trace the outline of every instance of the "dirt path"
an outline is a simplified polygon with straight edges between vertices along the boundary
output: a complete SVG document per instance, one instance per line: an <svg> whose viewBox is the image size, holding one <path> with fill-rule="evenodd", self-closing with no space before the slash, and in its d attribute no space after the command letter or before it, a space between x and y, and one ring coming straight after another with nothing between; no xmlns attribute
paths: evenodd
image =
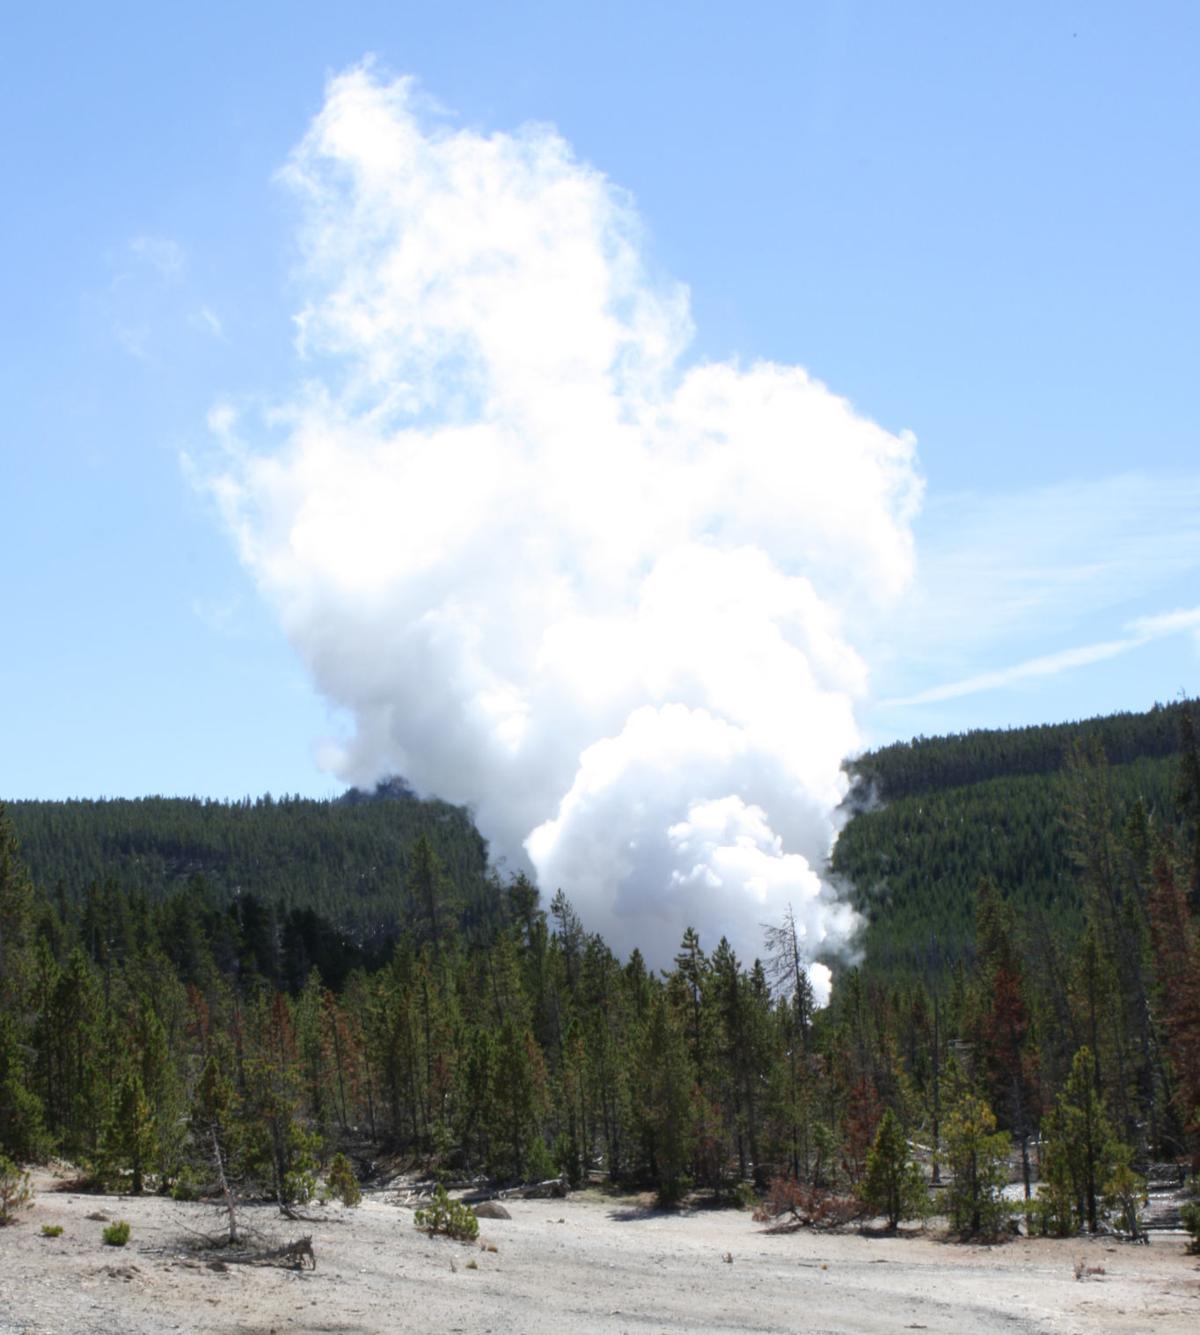
<svg viewBox="0 0 1200 1335"><path fill-rule="evenodd" d="M996 1249L943 1243L931 1235L872 1239L855 1235L767 1234L745 1212L708 1210L673 1215L589 1194L562 1201L512 1201L510 1221L482 1221L482 1238L498 1247L494 1252L424 1237L413 1228L411 1212L377 1194L356 1210L314 1209L315 1222L291 1225L265 1206L246 1215L279 1243L311 1231L317 1270L239 1265L211 1267L187 1245L188 1231L218 1228L213 1208L170 1201L60 1194L42 1177L35 1207L0 1235L0 1334L143 1335L167 1331L233 1333L436 1331L455 1332L682 1332L686 1331L929 1332L1192 1332L1200 1328L1200 1261L1185 1254L1183 1238L1158 1239L1150 1248L1095 1241L1020 1240ZM131 1222L132 1240L124 1249L105 1247L95 1211ZM1076 1260L1105 1272L1076 1281ZM58 1239L41 1237L43 1223L63 1225Z"/></svg>

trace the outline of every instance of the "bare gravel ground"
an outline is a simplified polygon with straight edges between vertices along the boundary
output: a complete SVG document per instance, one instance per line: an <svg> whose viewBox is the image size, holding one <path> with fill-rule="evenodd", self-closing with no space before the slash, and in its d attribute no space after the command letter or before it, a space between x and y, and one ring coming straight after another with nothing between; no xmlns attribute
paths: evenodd
<svg viewBox="0 0 1200 1335"><path fill-rule="evenodd" d="M313 1222L291 1224L266 1206L245 1211L247 1221L282 1243L311 1232L318 1268L299 1271L272 1265L222 1264L218 1253L197 1251L195 1233L220 1228L216 1210L204 1204L57 1193L43 1173L35 1204L15 1226L0 1230L0 1335L228 1332L234 1335L304 1332L673 1332L694 1331L929 1332L1194 1332L1200 1329L1200 1263L1177 1236L1141 1248L1103 1240L1020 1240L994 1248L942 1242L935 1231L900 1237L767 1232L746 1213L729 1210L657 1212L640 1201L583 1193L567 1200L510 1201L511 1221L481 1221L481 1238L497 1251L427 1238L413 1228L411 1212L386 1193L368 1196L359 1209L313 1208ZM103 1246L96 1211L131 1222L132 1237L125 1249ZM1104 1271L1077 1281L1075 1262ZM61 1238L42 1238L45 1223L63 1225Z"/></svg>

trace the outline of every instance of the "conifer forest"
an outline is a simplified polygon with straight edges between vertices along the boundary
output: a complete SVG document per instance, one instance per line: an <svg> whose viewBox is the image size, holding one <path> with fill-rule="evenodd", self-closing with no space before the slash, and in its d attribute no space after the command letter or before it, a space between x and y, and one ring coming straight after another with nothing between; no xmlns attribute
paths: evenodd
<svg viewBox="0 0 1200 1335"><path fill-rule="evenodd" d="M189 1198L222 1177L286 1210L309 1199L333 1165L363 1177L382 1155L455 1179L600 1181L652 1189L666 1202L695 1190L730 1199L761 1195L807 1219L865 1204L894 1224L928 1210L928 1182L946 1184L941 1208L962 1236L998 1233L1017 1212L1029 1232L1060 1235L1135 1222L1142 1176L1151 1162L1200 1169L1200 750L1191 703L1077 724L914 740L849 762L850 791L831 869L863 920L855 959L832 959L831 1004L817 1007L806 969L811 949L792 918L766 924L757 960L686 931L670 968L651 968L637 950L619 959L572 908L570 886L541 887L494 870L467 811L416 796L398 779L327 803L286 797L222 803L167 799L10 803L0 824L0 1155L21 1163L62 1156L108 1187ZM1000 1196L1016 1164L1025 1190Z"/></svg>

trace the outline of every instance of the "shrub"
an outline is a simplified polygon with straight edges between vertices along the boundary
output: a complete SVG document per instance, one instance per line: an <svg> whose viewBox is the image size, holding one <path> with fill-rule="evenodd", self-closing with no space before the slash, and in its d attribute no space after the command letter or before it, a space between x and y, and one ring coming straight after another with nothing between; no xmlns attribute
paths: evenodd
<svg viewBox="0 0 1200 1335"><path fill-rule="evenodd" d="M436 1189L433 1201L427 1209L418 1209L414 1215L414 1226L431 1234L440 1234L465 1242L474 1241L478 1235L478 1221L471 1209L460 1202L449 1198L444 1187L439 1185Z"/></svg>
<svg viewBox="0 0 1200 1335"><path fill-rule="evenodd" d="M1191 1243L1189 1249L1193 1254L1200 1253L1200 1201L1193 1201L1184 1205L1181 1209L1181 1220L1184 1227L1191 1236Z"/></svg>
<svg viewBox="0 0 1200 1335"><path fill-rule="evenodd" d="M107 1226L102 1233L103 1241L106 1245L115 1246L125 1246L129 1239L131 1230L128 1222L122 1220Z"/></svg>
<svg viewBox="0 0 1200 1335"><path fill-rule="evenodd" d="M573 1188L577 1188L581 1185L584 1174L584 1164L577 1142L564 1130L556 1138L551 1155L557 1173Z"/></svg>
<svg viewBox="0 0 1200 1335"><path fill-rule="evenodd" d="M349 1161L344 1154L339 1152L334 1156L327 1174L327 1186L330 1193L336 1196L347 1207L357 1206L361 1201L361 1191L357 1178Z"/></svg>
<svg viewBox="0 0 1200 1335"><path fill-rule="evenodd" d="M64 1230L61 1225L42 1224L41 1233L43 1237L54 1238L61 1236Z"/></svg>
<svg viewBox="0 0 1200 1335"><path fill-rule="evenodd" d="M530 1180L537 1182L546 1180L558 1175L559 1169L550 1151L541 1137L536 1137L529 1148L525 1166L525 1176Z"/></svg>
<svg viewBox="0 0 1200 1335"><path fill-rule="evenodd" d="M192 1202L200 1198L200 1184L193 1170L185 1165L180 1171L171 1185L170 1193L173 1200L180 1202Z"/></svg>
<svg viewBox="0 0 1200 1335"><path fill-rule="evenodd" d="M731 1201L739 1209L745 1209L756 1210L759 1204L759 1196L752 1182L741 1181L735 1184L730 1194Z"/></svg>
<svg viewBox="0 0 1200 1335"><path fill-rule="evenodd" d="M755 1222L770 1223L785 1214L791 1214L793 1226L824 1228L842 1227L864 1216L864 1208L858 1197L837 1195L828 1189L813 1187L790 1176L780 1176L771 1180L765 1200L753 1214Z"/></svg>
<svg viewBox="0 0 1200 1335"><path fill-rule="evenodd" d="M1131 1152L1127 1146L1117 1145L1114 1151L1115 1162L1104 1188L1104 1208L1111 1220L1134 1239L1141 1237L1139 1214L1148 1202L1145 1179L1133 1171L1130 1163Z"/></svg>
<svg viewBox="0 0 1200 1335"><path fill-rule="evenodd" d="M29 1174L23 1171L9 1159L0 1154L0 1225L10 1223L17 1210L29 1205L32 1199L32 1191Z"/></svg>
<svg viewBox="0 0 1200 1335"><path fill-rule="evenodd" d="M1030 1232L1039 1231L1043 1236L1064 1237L1073 1235L1075 1231L1075 1204L1069 1186L1050 1171L1050 1179L1041 1183L1035 1198L1031 1201L1021 1203L1028 1216ZM1048 1166L1052 1164L1051 1153L1045 1153L1042 1162Z"/></svg>

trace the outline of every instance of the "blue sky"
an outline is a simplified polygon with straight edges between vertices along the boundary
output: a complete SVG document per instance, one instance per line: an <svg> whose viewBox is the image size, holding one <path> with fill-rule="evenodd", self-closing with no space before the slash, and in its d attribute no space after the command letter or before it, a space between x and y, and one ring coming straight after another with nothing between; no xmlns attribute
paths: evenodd
<svg viewBox="0 0 1200 1335"><path fill-rule="evenodd" d="M318 765L319 739L344 727L342 709L319 691L181 458L204 451L213 404L287 396L302 374L295 351L299 205L277 174L322 107L327 79L372 54L383 72L412 74L453 123L488 133L549 121L577 155L633 196L649 269L688 285L695 334L687 358L798 363L889 431L912 430L926 491L915 529L918 572L906 597L857 641L872 669L859 720L870 741L1139 708L1199 688L1200 520L1200 412L1196 403L1200 93L1195 79L1200 13L1193 5L927 4L406 5L391 4L48 7L8 18L10 64L0 88L6 124L0 463L0 546L6 594L0 796L332 792L342 785Z"/></svg>

